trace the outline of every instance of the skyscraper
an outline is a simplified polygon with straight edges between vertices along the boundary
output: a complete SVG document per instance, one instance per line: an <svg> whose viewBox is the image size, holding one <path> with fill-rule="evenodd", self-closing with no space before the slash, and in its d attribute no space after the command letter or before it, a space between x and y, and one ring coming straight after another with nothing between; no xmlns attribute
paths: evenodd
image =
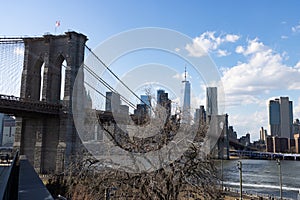
<svg viewBox="0 0 300 200"><path fill-rule="evenodd" d="M290 102L288 97L280 97L280 99L276 98L275 100L270 100L269 105L269 123L271 136L277 136L287 138L293 138L292 130L293 122L293 107L292 102L291 100Z"/></svg>
<svg viewBox="0 0 300 200"><path fill-rule="evenodd" d="M298 119L296 119L293 123L293 134L296 134L300 133L300 120Z"/></svg>
<svg viewBox="0 0 300 200"><path fill-rule="evenodd" d="M260 141L266 141L267 133L267 131L262 127L261 126L260 133Z"/></svg>
<svg viewBox="0 0 300 200"><path fill-rule="evenodd" d="M118 93L112 92L106 92L106 98L105 111L115 112L119 112L120 108L121 101L120 100L120 95Z"/></svg>
<svg viewBox="0 0 300 200"><path fill-rule="evenodd" d="M280 108L279 99L274 99L276 100L270 100L269 103L269 122L270 132L271 136L280 136Z"/></svg>
<svg viewBox="0 0 300 200"><path fill-rule="evenodd" d="M201 105L199 109L198 107L195 112L195 114L194 121L201 124L206 122L206 113L205 109L203 105Z"/></svg>
<svg viewBox="0 0 300 200"><path fill-rule="evenodd" d="M206 102L207 100L206 105L207 105L206 108L207 116L209 117L213 115L218 115L218 106L217 91L217 87L207 87L206 93L207 91Z"/></svg>
<svg viewBox="0 0 300 200"><path fill-rule="evenodd" d="M162 102L162 94L166 93L165 92L165 90L160 89L158 90L157 91L157 104L161 104Z"/></svg>
<svg viewBox="0 0 300 200"><path fill-rule="evenodd" d="M141 104L143 104L147 105L146 108L148 110L148 114L150 117L151 113L151 96L147 95L142 95L140 96L141 102Z"/></svg>
<svg viewBox="0 0 300 200"><path fill-rule="evenodd" d="M12 117L8 115L4 115L3 122L3 129L2 142L2 146L13 146L14 139L15 133L15 119Z"/></svg>
<svg viewBox="0 0 300 200"><path fill-rule="evenodd" d="M182 119L183 117L182 121L188 123L190 123L191 119L191 94L190 89L191 91L191 86L189 82L189 81L186 80L186 67L185 70L185 77L184 81L182 81L184 84L184 96L183 100Z"/></svg>
<svg viewBox="0 0 300 200"><path fill-rule="evenodd" d="M171 114L171 101L168 97L168 93L166 93L163 89L162 91L161 89L157 91L157 104L165 109L167 116L168 118Z"/></svg>
<svg viewBox="0 0 300 200"><path fill-rule="evenodd" d="M148 95L142 95L140 96L141 100L141 104L146 104L149 108L151 105L151 97Z"/></svg>

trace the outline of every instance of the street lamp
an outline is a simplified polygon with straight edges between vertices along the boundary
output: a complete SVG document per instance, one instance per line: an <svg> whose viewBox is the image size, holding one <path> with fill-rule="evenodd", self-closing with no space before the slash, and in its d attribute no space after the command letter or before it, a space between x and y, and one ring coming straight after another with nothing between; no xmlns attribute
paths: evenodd
<svg viewBox="0 0 300 200"><path fill-rule="evenodd" d="M240 200L244 199L243 198L242 191L242 162L240 161L238 161L238 165L237 165L240 172Z"/></svg>
<svg viewBox="0 0 300 200"><path fill-rule="evenodd" d="M117 190L117 188L115 187L109 187L111 188L106 188L105 190L104 197L105 195L105 200L110 200L111 194L111 192Z"/></svg>
<svg viewBox="0 0 300 200"><path fill-rule="evenodd" d="M277 161L278 168L279 172L279 176L280 190L280 199L282 200L282 176L281 167L281 163L280 159L275 160Z"/></svg>
<svg viewBox="0 0 300 200"><path fill-rule="evenodd" d="M222 193L224 190L224 181L223 183L224 179L223 181L224 176L223 172L224 168L223 170L224 166L223 165L223 155L222 153L221 166L221 181Z"/></svg>
<svg viewBox="0 0 300 200"><path fill-rule="evenodd" d="M59 194L58 197L59 200L67 200L67 198Z"/></svg>

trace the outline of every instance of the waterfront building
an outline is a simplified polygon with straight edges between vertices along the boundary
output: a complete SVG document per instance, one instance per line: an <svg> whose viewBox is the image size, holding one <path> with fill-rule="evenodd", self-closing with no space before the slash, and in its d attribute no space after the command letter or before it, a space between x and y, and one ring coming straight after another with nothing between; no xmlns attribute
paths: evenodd
<svg viewBox="0 0 300 200"><path fill-rule="evenodd" d="M212 115L218 115L218 108L217 91L217 87L207 87L206 92L207 92L206 97L206 108L207 116L209 120L207 121L210 121Z"/></svg>
<svg viewBox="0 0 300 200"><path fill-rule="evenodd" d="M202 124L206 122L206 113L205 109L203 105L201 105L199 109L198 107L195 112L194 121L200 123L198 124Z"/></svg>
<svg viewBox="0 0 300 200"><path fill-rule="evenodd" d="M120 105L120 114L125 115L123 116L128 116L129 112L129 106L125 105Z"/></svg>
<svg viewBox="0 0 300 200"><path fill-rule="evenodd" d="M151 105L151 96L147 95L142 95L140 96L141 102L141 104L146 104L149 108Z"/></svg>
<svg viewBox="0 0 300 200"><path fill-rule="evenodd" d="M134 110L134 118L137 124L142 124L146 122L147 122L149 116L148 113L148 108L146 104L137 104L137 108L135 109Z"/></svg>
<svg viewBox="0 0 300 200"><path fill-rule="evenodd" d="M228 130L228 134L229 140L237 141L237 134L235 130L234 132L233 126L229 126Z"/></svg>
<svg viewBox="0 0 300 200"><path fill-rule="evenodd" d="M106 98L105 111L115 112L119 112L120 108L121 101L120 100L120 94L113 92L106 92Z"/></svg>
<svg viewBox="0 0 300 200"><path fill-rule="evenodd" d="M151 116L151 96L147 95L142 95L140 96L141 102L141 104L143 104L147 105L148 113L149 116Z"/></svg>
<svg viewBox="0 0 300 200"><path fill-rule="evenodd" d="M134 113L135 115L140 117L145 116L147 115L147 111L148 111L146 104L137 104L137 109L134 110Z"/></svg>
<svg viewBox="0 0 300 200"><path fill-rule="evenodd" d="M280 108L279 99L274 99L276 100L271 100L269 103L269 118L270 134L273 136L278 135L276 136L280 136Z"/></svg>
<svg viewBox="0 0 300 200"><path fill-rule="evenodd" d="M267 136L266 139L266 151L269 152L273 152L274 151L273 147L274 145L273 144L273 140L272 136Z"/></svg>
<svg viewBox="0 0 300 200"><path fill-rule="evenodd" d="M252 141L254 142L250 144L250 146L255 148L259 151L262 152L266 150L266 145L265 141L257 140L259 141Z"/></svg>
<svg viewBox="0 0 300 200"><path fill-rule="evenodd" d="M267 136L266 141L266 150L267 152L278 153L287 153L292 151L294 144L293 140L289 140L289 138L282 137L276 136Z"/></svg>
<svg viewBox="0 0 300 200"><path fill-rule="evenodd" d="M280 137L282 138L279 138L279 147L277 147L277 144L275 147L277 151L274 152L287 153L289 152L289 142L288 138L282 137L284 138ZM276 137L277 136L273 137L276 138Z"/></svg>
<svg viewBox="0 0 300 200"><path fill-rule="evenodd" d="M288 152L291 153L295 153L295 139L293 138L289 138L288 141Z"/></svg>
<svg viewBox="0 0 300 200"><path fill-rule="evenodd" d="M260 141L264 141L265 142L267 135L267 130L266 130L262 127L261 126L260 133Z"/></svg>
<svg viewBox="0 0 300 200"><path fill-rule="evenodd" d="M167 113L167 118L169 118L171 114L171 101L168 97L168 93L166 93L163 89L162 91L161 89L157 91L157 105L165 109L166 115ZM158 113L159 115L160 115L160 113ZM161 116L159 116L157 116L159 117Z"/></svg>
<svg viewBox="0 0 300 200"><path fill-rule="evenodd" d="M239 142L245 146L248 146L250 143L250 134L248 133L244 136L240 137Z"/></svg>
<svg viewBox="0 0 300 200"><path fill-rule="evenodd" d="M270 100L269 105L269 123L271 136L275 136L289 138L293 138L293 129L292 131L293 123L293 107L292 102L291 100L290 102L288 97L280 97L279 99L277 98L274 100Z"/></svg>
<svg viewBox="0 0 300 200"><path fill-rule="evenodd" d="M2 146L13 146L14 139L15 133L15 127L16 129L15 122L15 118L11 116L7 115L4 115L3 119L2 128Z"/></svg>
<svg viewBox="0 0 300 200"><path fill-rule="evenodd" d="M293 134L295 134L300 133L300 123L299 119L296 119L293 124Z"/></svg>
<svg viewBox="0 0 300 200"><path fill-rule="evenodd" d="M162 98L163 100L162 95L165 94L165 90L160 89L158 90L157 91L157 104L160 104L161 106L162 102Z"/></svg>

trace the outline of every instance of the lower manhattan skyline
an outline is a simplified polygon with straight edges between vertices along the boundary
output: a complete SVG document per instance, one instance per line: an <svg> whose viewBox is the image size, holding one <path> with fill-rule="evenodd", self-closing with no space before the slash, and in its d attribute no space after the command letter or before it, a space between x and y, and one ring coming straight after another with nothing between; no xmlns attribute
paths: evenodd
<svg viewBox="0 0 300 200"><path fill-rule="evenodd" d="M225 99L225 109L220 114L229 113L229 125L233 125L239 137L249 132L253 140L258 140L260 127L264 127L269 133L268 108L269 100L285 96L293 102L293 119L300 118L300 48L298 44L300 40L300 16L297 9L300 3L296 1L275 3L270 1L258 2L224 2L220 1L206 2L173 3L168 1L162 3L154 1L141 3L137 1L124 2L120 1L106 1L98 2L94 1L82 2L75 4L55 1L47 6L50 12L46 15L43 10L47 2L36 4L35 12L26 12L32 7L33 1L16 3L10 2L3 2L4 7L14 7L13 13L8 9L0 13L1 19L10 19L1 21L1 36L39 36L46 33L55 34L62 34L66 31L72 30L80 32L88 36L87 44L93 49L112 36L132 29L147 27L158 27L177 31L192 38L192 43L186 44L185 50L189 52L189 57L200 58L203 54L203 50L208 53L218 70L224 89ZM146 63L158 63L172 67L174 71L173 77L180 83L184 78L183 69L187 62L162 52L148 50L141 52L137 51L121 57L108 65L122 78L128 71ZM197 108L201 105L206 105L205 82L192 68L192 66L187 65L188 79L191 83L191 108ZM19 96L19 87L0 87L0 93L9 94ZM17 75L13 80L20 83L21 73L21 72L10 72L11 77ZM1 81L6 80L5 73L0 73ZM99 12L100 7L108 8ZM173 93L169 90L171 99ZM6 73L10 69L4 68ZM86 13L81 16L77 13ZM159 84L156 88L163 87ZM182 51L179 47L176 51ZM23 53L16 50L15 53ZM179 99L177 103L183 103ZM137 87L137 91L141 89Z"/></svg>
<svg viewBox="0 0 300 200"><path fill-rule="evenodd" d="M175 200L180 199L300 199L300 2L296 0L284 1L260 0L246 1L222 0L204 1L198 0L182 1L160 0L146 1L133 0L41 1L3 1L0 22L0 135L0 199L149 199Z"/></svg>

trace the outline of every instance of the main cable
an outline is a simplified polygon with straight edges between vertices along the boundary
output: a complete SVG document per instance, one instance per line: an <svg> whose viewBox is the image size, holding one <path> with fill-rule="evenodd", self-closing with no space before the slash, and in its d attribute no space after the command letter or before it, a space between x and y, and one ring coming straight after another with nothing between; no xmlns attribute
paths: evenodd
<svg viewBox="0 0 300 200"><path fill-rule="evenodd" d="M83 68L97 80L108 89L111 91L120 95L122 101L123 101L128 105L134 109L136 108L133 103L132 103L127 99L123 96L121 95L111 86L103 79L96 74L92 69L85 64L83 64ZM88 82L84 81L84 83L88 85L88 86L94 90L99 94L105 98L106 98L107 101L107 97L94 87L90 84ZM66 68L68 67L62 64L63 67Z"/></svg>
<svg viewBox="0 0 300 200"><path fill-rule="evenodd" d="M146 102L145 102L133 91L116 75L100 58L86 45L85 46L94 57L109 71L122 85L126 87L126 89L127 89L138 99L144 104L148 107L153 110L152 106L147 104Z"/></svg>

